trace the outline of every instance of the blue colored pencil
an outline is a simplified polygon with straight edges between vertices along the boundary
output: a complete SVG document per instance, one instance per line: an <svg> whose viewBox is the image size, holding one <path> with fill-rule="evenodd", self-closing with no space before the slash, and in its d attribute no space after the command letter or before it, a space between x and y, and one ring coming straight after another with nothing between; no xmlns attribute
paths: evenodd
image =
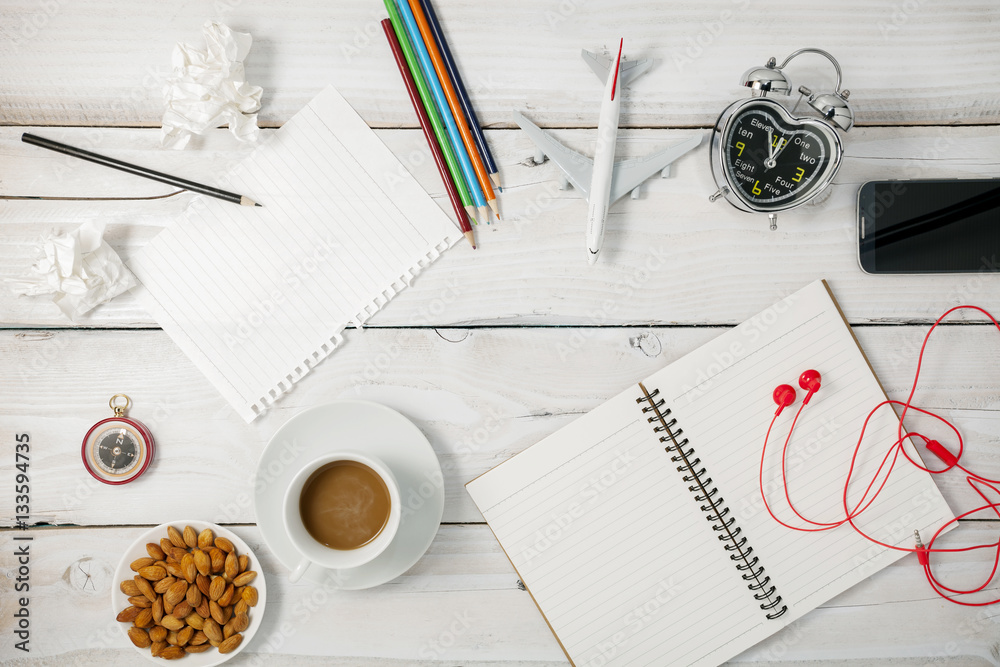
<svg viewBox="0 0 1000 667"><path fill-rule="evenodd" d="M476 176L469 156L434 68L428 51L419 31L415 18L407 0L399 0L397 4L409 35L439 111L442 117L462 171L476 206L488 217L485 198Z"/></svg>
<svg viewBox="0 0 1000 667"><path fill-rule="evenodd" d="M485 162L491 179L498 188L500 186L498 170L471 102L465 86L432 6L430 0L421 0L421 3L449 74L458 94L461 105L472 131L478 149Z"/></svg>

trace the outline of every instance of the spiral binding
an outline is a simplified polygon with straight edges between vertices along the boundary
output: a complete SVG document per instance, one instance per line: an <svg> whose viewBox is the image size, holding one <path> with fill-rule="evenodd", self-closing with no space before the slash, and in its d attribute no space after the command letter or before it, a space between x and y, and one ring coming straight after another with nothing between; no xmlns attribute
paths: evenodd
<svg viewBox="0 0 1000 667"><path fill-rule="evenodd" d="M719 533L717 537L726 551L757 601L761 602L760 609L765 611L768 619L776 619L784 614L787 610L776 590L750 546L722 497L718 496L718 489L712 485L712 479L706 476L706 470L701 464L687 438L677 440L683 433L682 429L676 428L677 420L670 417L671 409L662 409L665 402L663 398L657 399L659 388L650 392L640 383L644 396L635 399L637 404L649 403L641 409L643 413L654 413L646 418L648 422L655 425L653 431L659 435L659 442L666 443L665 452L672 453L671 461L678 464L677 471L683 475L682 480L690 485L687 489L694 494L694 499L701 504L700 510L708 515L707 520L712 523L712 530Z"/></svg>

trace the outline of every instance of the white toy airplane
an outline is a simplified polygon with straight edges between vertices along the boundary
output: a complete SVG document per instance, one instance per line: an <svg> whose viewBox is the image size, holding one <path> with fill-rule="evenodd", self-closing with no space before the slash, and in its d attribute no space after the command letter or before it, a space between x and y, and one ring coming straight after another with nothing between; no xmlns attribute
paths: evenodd
<svg viewBox="0 0 1000 667"><path fill-rule="evenodd" d="M588 198L589 205L587 227L588 262L594 265L601 249L608 207L631 191L633 199L638 199L640 184L658 171L665 179L669 174L669 165L702 142L702 134L698 135L662 151L643 158L614 162L621 99L620 92L621 86L635 79L650 68L652 60L621 62L622 40L612 76L612 62L606 58L584 50L581 55L599 78L606 83L598 124L598 138L593 160L564 146L516 111L513 119L528 135L539 149L538 162L547 154L565 174L561 189L571 184Z"/></svg>

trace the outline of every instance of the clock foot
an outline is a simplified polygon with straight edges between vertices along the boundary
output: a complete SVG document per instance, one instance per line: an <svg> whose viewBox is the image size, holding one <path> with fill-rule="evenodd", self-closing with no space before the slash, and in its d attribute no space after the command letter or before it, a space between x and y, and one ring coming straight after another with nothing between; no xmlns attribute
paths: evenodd
<svg viewBox="0 0 1000 667"><path fill-rule="evenodd" d="M768 216L770 223L770 230L775 231L777 228L777 214L771 212Z"/></svg>

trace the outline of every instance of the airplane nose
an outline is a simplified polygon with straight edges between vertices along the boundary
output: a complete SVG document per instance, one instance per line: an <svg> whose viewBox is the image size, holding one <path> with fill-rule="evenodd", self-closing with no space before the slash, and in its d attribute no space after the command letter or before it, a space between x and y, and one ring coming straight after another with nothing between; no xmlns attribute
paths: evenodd
<svg viewBox="0 0 1000 667"><path fill-rule="evenodd" d="M588 248L588 265L594 265L597 261L600 250L592 250Z"/></svg>

